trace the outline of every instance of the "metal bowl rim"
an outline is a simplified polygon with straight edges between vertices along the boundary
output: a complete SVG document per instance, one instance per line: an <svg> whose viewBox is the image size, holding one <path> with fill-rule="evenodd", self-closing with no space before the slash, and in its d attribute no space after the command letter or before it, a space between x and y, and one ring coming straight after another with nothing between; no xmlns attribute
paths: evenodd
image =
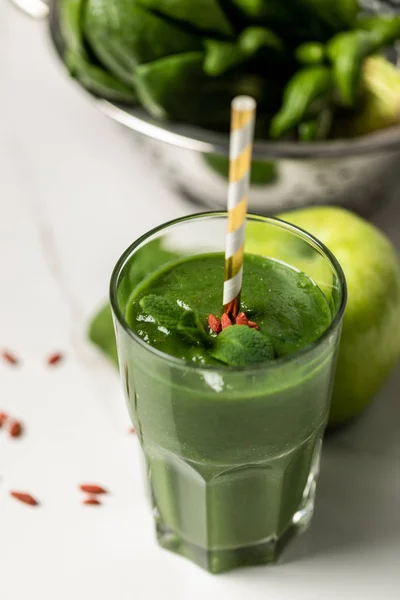
<svg viewBox="0 0 400 600"><path fill-rule="evenodd" d="M153 139L186 149L202 153L210 153L227 156L229 152L229 135L216 132L192 125L157 121L140 108L130 108L98 98L89 92L86 92L93 98L98 109L115 121L135 131ZM290 158L303 159L361 155L400 149L400 124L380 131L356 138L307 143L286 141L282 142L264 141L257 140L254 145L253 156L258 159L279 158Z"/></svg>

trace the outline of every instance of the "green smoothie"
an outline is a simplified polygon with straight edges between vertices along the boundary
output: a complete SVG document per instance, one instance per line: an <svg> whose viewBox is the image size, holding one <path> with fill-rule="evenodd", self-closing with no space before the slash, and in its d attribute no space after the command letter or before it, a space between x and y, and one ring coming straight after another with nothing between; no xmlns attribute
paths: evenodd
<svg viewBox="0 0 400 600"><path fill-rule="evenodd" d="M312 280L304 274L278 261L255 255L246 255L244 261L243 291L241 298L241 308L246 314L272 342L277 358L298 350L318 338L331 323L331 313L326 298ZM175 303L184 308L196 311L206 326L208 314L221 314L221 292L224 275L224 256L220 253L199 255L185 260L170 264L165 268L152 274L133 291L127 307L126 318L129 325L144 341L161 351L184 360L213 365L220 364L202 347L188 345L183 337L174 331L169 331L150 320L140 305L140 299L149 294L154 294Z"/></svg>
<svg viewBox="0 0 400 600"><path fill-rule="evenodd" d="M331 386L333 362L338 335L325 337L316 348L309 344L321 337L332 321L332 312L326 296L307 275L277 260L255 255L245 255L241 308L273 347L271 360L235 370L213 357L212 348L216 335L206 326L209 313L220 315L224 264L222 252L191 256L162 266L131 290L125 305L125 321L137 337L135 343L126 328L117 328L119 356L131 415L143 449L148 471L158 536L161 545L188 557L214 573L245 565L263 564L275 560L289 536L308 525L312 512L321 440L327 417ZM151 293L183 309L195 311L211 341L189 343L179 332L159 325L142 307L140 301ZM125 281L124 298L129 291Z"/></svg>

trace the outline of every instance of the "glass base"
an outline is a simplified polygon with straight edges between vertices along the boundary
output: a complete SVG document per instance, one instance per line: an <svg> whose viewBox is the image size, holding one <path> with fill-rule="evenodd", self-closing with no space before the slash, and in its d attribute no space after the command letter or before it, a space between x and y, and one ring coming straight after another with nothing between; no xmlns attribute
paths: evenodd
<svg viewBox="0 0 400 600"><path fill-rule="evenodd" d="M153 504L153 513L155 518L157 537L160 546L182 556L187 558L211 573L216 574L243 567L265 565L276 562L280 555L292 538L306 530L312 518L314 507L316 484L319 468L320 448L322 443L318 440L313 449L313 456L307 480L303 491L301 500L286 527L281 527L280 532L263 539L258 539L255 543L226 549L207 548L186 539L181 532L174 531L164 520L155 504ZM233 527L237 527L237 521L233 523ZM221 520L223 516L220 512L219 516ZM196 516L191 513L192 518Z"/></svg>
<svg viewBox="0 0 400 600"><path fill-rule="evenodd" d="M158 541L161 547L187 558L212 574L217 574L243 567L259 566L270 564L276 562L282 552L286 547L289 541L299 533L304 530L304 527L297 525L290 526L286 532L278 539L274 538L269 539L254 545L228 550L207 550L184 540L175 533L165 527L159 521L156 528Z"/></svg>

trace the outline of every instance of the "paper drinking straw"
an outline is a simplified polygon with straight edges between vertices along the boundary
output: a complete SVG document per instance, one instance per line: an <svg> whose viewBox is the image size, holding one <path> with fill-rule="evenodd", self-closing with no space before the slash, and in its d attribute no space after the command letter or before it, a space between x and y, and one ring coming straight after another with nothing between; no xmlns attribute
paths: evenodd
<svg viewBox="0 0 400 600"><path fill-rule="evenodd" d="M248 193L250 177L252 149L255 123L256 103L253 98L246 96L238 96L232 101L231 110L230 159L228 198L228 228L226 238L224 282L223 300L224 312L234 319L240 311L240 297L242 284L243 266L245 225L248 201Z"/></svg>

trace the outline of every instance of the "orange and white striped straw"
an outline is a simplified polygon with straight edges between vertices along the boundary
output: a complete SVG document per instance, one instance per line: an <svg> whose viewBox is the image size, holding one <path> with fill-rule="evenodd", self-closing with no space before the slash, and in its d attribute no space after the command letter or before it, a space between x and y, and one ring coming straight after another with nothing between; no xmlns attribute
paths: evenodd
<svg viewBox="0 0 400 600"><path fill-rule="evenodd" d="M232 100L231 111L230 158L228 199L228 229L226 239L224 285L223 298L224 312L234 319L240 311L240 297L242 285L245 226L247 210L253 140L255 123L256 103L254 99L248 96L238 96Z"/></svg>

